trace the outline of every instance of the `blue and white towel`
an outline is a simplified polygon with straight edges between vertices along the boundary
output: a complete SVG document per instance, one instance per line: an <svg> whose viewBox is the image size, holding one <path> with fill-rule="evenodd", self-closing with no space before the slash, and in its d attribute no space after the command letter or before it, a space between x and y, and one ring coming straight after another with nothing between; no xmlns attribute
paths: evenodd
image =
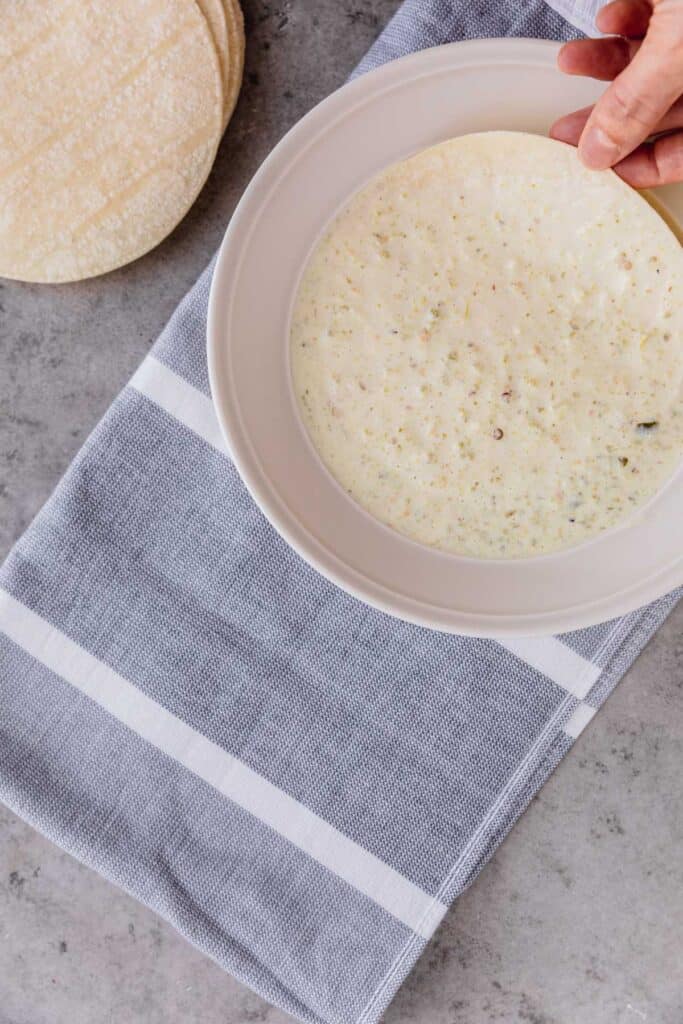
<svg viewBox="0 0 683 1024"><path fill-rule="evenodd" d="M180 306L152 353L93 433L56 491L0 571L0 796L13 810L56 842L167 918L185 937L268 999L306 1022L373 1022L379 1018L452 901L466 888L675 602L674 595L621 620L558 638L498 643L443 635L394 620L345 595L303 563L274 532L250 499L224 450L210 402L205 361L205 319L209 282L208 270ZM363 71L413 49L464 37L515 35L569 38L576 30L541 0L493 0L483 3L409 0L360 66ZM575 27L589 29L594 5L556 0Z"/></svg>

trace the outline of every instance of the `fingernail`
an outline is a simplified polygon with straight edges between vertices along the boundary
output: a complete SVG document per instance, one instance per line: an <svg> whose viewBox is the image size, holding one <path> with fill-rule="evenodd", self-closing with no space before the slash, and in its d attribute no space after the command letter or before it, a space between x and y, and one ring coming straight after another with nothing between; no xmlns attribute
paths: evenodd
<svg viewBox="0 0 683 1024"><path fill-rule="evenodd" d="M591 169L605 169L610 167L619 160L620 149L607 135L601 128L594 126L585 131L579 143L579 153L584 165Z"/></svg>

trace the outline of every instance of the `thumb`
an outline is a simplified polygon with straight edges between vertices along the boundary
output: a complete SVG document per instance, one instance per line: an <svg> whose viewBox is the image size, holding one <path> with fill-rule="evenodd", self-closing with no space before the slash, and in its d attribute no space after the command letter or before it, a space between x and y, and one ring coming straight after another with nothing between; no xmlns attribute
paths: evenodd
<svg viewBox="0 0 683 1024"><path fill-rule="evenodd" d="M579 150L583 162L590 168L603 169L612 166L627 155L647 138L672 104L683 93L683 6L673 5L674 16L668 16L666 0L659 8L655 8L649 31L638 52L630 63L616 78L595 106L581 136ZM661 10L659 25L656 19Z"/></svg>

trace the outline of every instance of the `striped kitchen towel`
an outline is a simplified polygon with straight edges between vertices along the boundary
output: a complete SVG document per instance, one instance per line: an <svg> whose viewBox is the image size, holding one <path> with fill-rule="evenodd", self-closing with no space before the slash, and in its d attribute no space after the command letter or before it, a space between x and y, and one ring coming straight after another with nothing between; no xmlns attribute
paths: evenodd
<svg viewBox="0 0 683 1024"><path fill-rule="evenodd" d="M205 358L205 318L211 270L206 272L181 305L150 355L88 440L59 487L14 549L0 573L0 797L37 829L170 920L184 936L262 995L306 1022L371 1022L379 1018L452 901L469 884L675 602L673 595L616 622L556 638L494 642L443 635L389 618L346 595L302 562L272 530L246 492L223 447L209 396ZM589 25L586 2L561 6L571 25L541 0L492 0L482 3L409 0L360 66L362 71L413 49L464 37L515 35L566 38Z"/></svg>

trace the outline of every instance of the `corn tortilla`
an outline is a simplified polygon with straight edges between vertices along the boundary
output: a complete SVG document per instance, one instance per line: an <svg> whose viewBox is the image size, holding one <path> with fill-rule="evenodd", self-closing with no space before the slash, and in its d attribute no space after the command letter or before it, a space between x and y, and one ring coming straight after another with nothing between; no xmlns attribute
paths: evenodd
<svg viewBox="0 0 683 1024"><path fill-rule="evenodd" d="M354 196L325 233L305 269L293 313L291 339L293 382L306 428L323 461L348 494L376 518L415 541L452 553L482 558L524 558L569 547L625 522L668 481L683 457L683 257L679 241L651 207L612 172L586 171L573 148L542 137L497 131L452 139L387 169Z"/></svg>
<svg viewBox="0 0 683 1024"><path fill-rule="evenodd" d="M65 0L6 0L0 7L0 94L5 98L0 136L0 275L29 281L62 282L89 277L114 269L147 252L176 226L196 197L210 171L222 129L223 95L218 59L207 23L194 0L82 0L78 4Z"/></svg>
<svg viewBox="0 0 683 1024"><path fill-rule="evenodd" d="M236 104L240 91L243 76L245 53L245 38L243 14L238 0L221 0L225 12L228 37L228 45L231 58L228 71L229 75L224 98L225 119L227 124Z"/></svg>
<svg viewBox="0 0 683 1024"><path fill-rule="evenodd" d="M239 51L228 32L227 16L224 0L196 0L198 5L208 24L218 57L223 93L223 129L227 126L233 108L228 106L229 98L232 92L233 70L234 63L239 60Z"/></svg>

